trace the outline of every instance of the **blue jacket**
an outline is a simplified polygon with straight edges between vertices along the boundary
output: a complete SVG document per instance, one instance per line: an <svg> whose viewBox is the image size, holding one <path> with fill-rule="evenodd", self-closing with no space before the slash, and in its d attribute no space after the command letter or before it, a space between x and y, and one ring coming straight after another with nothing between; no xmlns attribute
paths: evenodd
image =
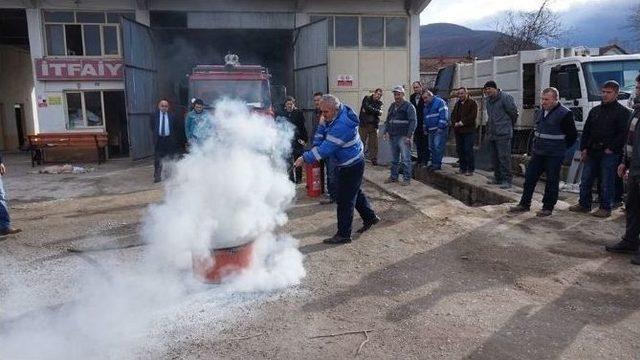
<svg viewBox="0 0 640 360"><path fill-rule="evenodd" d="M423 121L425 133L429 130L444 129L448 127L449 121L449 112L448 107L446 103L443 99L438 96L434 96L430 103L424 105Z"/></svg>
<svg viewBox="0 0 640 360"><path fill-rule="evenodd" d="M352 109L345 105L341 105L336 118L331 122L327 124L318 126L313 142L313 146L311 150L304 152L303 158L306 163L313 163L322 159L331 158L338 167L346 167L360 162L364 160L363 151L363 146L358 133L359 119Z"/></svg>
<svg viewBox="0 0 640 360"><path fill-rule="evenodd" d="M193 143L202 144L213 132L213 122L210 114L205 110L198 114L194 109L187 114L185 122L185 133L188 142Z"/></svg>

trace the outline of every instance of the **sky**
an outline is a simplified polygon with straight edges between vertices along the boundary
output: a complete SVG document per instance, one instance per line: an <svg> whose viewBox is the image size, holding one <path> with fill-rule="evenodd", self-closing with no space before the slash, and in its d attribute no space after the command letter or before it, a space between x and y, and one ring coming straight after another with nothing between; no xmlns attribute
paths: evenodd
<svg viewBox="0 0 640 360"><path fill-rule="evenodd" d="M501 13L508 10L519 11L531 11L540 7L541 0L521 0L515 1L493 0L432 0L420 16L421 24L444 22L452 23L465 26L470 26L491 23L490 19L495 17ZM585 7L580 5L589 4L602 3L602 0L556 0L551 2L550 7L554 12L564 12Z"/></svg>
<svg viewBox="0 0 640 360"><path fill-rule="evenodd" d="M629 27L628 16L630 9L640 0L551 0L550 9L558 15L565 29L561 39L556 43L540 44L544 46L601 46L612 43L616 43L631 51L640 51L640 42L636 41ZM464 26L476 30L497 30L498 20L506 11L533 11L538 9L543 0L519 0L515 1L495 0L432 0L420 16L422 25L432 23L445 22ZM594 26L594 24L606 24L609 26Z"/></svg>

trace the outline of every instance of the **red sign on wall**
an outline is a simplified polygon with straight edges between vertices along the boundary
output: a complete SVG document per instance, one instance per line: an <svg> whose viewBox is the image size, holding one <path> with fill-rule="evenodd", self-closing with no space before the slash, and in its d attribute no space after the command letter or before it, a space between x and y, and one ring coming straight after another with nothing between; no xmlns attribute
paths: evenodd
<svg viewBox="0 0 640 360"><path fill-rule="evenodd" d="M41 80L57 80L61 81L72 80L121 80L124 76L122 59L49 59L35 58L36 79Z"/></svg>

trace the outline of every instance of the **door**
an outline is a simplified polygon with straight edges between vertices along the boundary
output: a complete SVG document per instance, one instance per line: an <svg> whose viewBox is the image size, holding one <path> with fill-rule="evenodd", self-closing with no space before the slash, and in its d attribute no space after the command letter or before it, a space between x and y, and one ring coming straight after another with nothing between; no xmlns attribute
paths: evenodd
<svg viewBox="0 0 640 360"><path fill-rule="evenodd" d="M25 141L24 132L24 125L23 127L24 122L23 105L21 104L15 104L14 107L15 119L17 132L18 142L19 148L22 149Z"/></svg>
<svg viewBox="0 0 640 360"><path fill-rule="evenodd" d="M154 152L153 136L150 125L150 116L154 111L158 100L157 79L157 65L151 28L126 18L121 18L121 24L125 86L125 93L127 120L127 126L130 155L134 160L151 156Z"/></svg>
<svg viewBox="0 0 640 360"><path fill-rule="evenodd" d="M328 21L323 19L295 29L293 34L294 38L293 42L294 46L294 91L298 108L309 110L313 109L313 94L319 91L324 93L328 92L328 46L327 42L328 38ZM311 123L311 117L307 116L308 120L306 125L309 134L313 134L313 126Z"/></svg>

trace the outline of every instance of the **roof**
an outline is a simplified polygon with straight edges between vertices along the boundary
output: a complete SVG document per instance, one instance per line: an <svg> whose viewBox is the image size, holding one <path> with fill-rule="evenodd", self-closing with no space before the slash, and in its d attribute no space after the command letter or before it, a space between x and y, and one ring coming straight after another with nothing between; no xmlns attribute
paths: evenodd
<svg viewBox="0 0 640 360"><path fill-rule="evenodd" d="M468 57L451 57L444 56L440 57L425 57L420 59L420 73L437 73L441 69L454 64L459 63L463 63L472 62L473 59L471 59Z"/></svg>
<svg viewBox="0 0 640 360"><path fill-rule="evenodd" d="M612 44L601 47L600 48L600 54L605 54L608 52L612 52L616 54L628 54L628 52L617 44Z"/></svg>

